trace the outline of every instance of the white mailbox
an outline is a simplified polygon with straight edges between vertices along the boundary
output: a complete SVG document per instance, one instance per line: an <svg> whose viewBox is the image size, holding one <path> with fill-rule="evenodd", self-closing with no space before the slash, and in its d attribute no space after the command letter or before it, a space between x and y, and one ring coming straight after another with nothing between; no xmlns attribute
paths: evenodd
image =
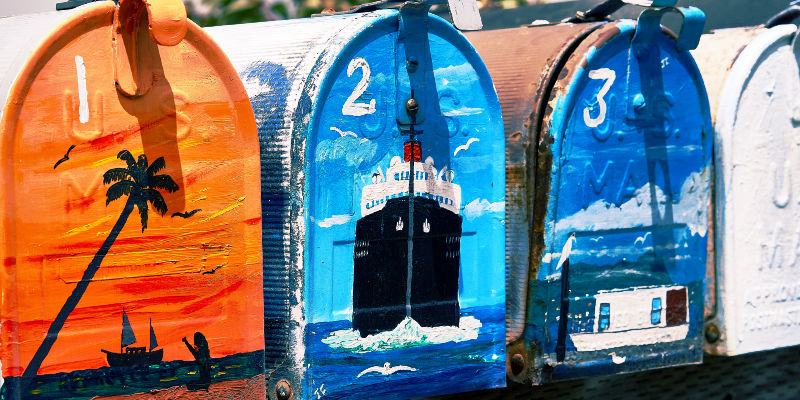
<svg viewBox="0 0 800 400"><path fill-rule="evenodd" d="M767 26L719 30L703 36L694 54L707 86L715 132L715 162L714 243L715 265L708 268L709 288L706 299L706 348L710 353L733 355L800 344L800 170L800 76L798 68L797 25L768 23Z"/></svg>

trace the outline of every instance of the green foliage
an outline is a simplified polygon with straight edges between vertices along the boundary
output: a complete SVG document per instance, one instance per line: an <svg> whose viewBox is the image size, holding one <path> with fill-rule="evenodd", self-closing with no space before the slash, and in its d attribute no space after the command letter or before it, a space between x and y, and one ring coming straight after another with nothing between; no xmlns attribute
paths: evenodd
<svg viewBox="0 0 800 400"><path fill-rule="evenodd" d="M356 5L363 4L374 0L304 0L300 1L294 0L184 0L189 18L201 26L213 26L306 17L319 13L326 9L333 9L337 11L345 11Z"/></svg>

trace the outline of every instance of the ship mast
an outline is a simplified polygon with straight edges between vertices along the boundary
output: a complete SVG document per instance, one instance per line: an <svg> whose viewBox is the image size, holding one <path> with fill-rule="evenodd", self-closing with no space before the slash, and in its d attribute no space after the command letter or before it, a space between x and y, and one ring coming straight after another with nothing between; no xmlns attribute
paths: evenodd
<svg viewBox="0 0 800 400"><path fill-rule="evenodd" d="M412 89L411 97L406 103L406 110L412 121L410 128L403 133L408 135L409 139L404 144L404 161L409 162L408 207L408 224L407 255L407 274L405 307L406 311L406 318L411 318L411 292L413 272L413 249L414 227L415 177L415 163L421 159L421 147L419 142L415 137L416 134L422 134L422 131L417 131L414 126L416 122L416 116L419 106L414 97L414 93Z"/></svg>

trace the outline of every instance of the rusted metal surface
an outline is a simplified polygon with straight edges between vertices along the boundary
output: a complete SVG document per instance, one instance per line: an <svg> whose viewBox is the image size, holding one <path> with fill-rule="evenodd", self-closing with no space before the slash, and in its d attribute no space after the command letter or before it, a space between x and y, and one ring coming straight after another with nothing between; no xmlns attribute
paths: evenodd
<svg viewBox="0 0 800 400"><path fill-rule="evenodd" d="M543 216L535 217L536 211L543 211L545 207L536 207L534 203L546 206L546 190L536 191L535 166L537 162L538 132L540 128L542 112L549 96L549 91L565 58L582 39L602 24L565 24L546 26L528 26L510 29L467 33L468 38L482 57L493 77L503 113L506 144L506 337L509 356L519 355L517 363L506 368L510 377L525 376L531 364L522 340L526 320L528 299L528 281L538 273L539 264L530 261L541 257L542 246L534 246L533 258L531 251L531 230L543 231L543 226L533 226L529 221L544 221ZM548 163L552 156L544 155L541 162ZM519 364L519 357L524 358L523 362ZM515 39L509 43L509 36ZM541 198L534 198L538 192Z"/></svg>
<svg viewBox="0 0 800 400"><path fill-rule="evenodd" d="M601 24L564 24L548 26L527 26L511 29L467 33L467 37L481 56L493 77L502 110L506 141L506 342L511 343L521 338L525 322L525 303L528 278L531 272L535 275L537 270L529 271L529 241L530 221L533 204L530 200L534 193L533 165L536 161L537 135L541 121L541 115L560 64L581 40ZM509 43L508 37L516 39Z"/></svg>

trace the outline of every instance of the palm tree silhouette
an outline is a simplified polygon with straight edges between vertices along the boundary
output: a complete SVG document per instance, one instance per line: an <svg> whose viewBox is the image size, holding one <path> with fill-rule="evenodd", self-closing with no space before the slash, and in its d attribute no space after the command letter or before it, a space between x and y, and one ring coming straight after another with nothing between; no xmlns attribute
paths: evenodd
<svg viewBox="0 0 800 400"><path fill-rule="evenodd" d="M102 175L104 184L116 182L107 189L106 205L126 195L128 199L116 223L85 271L82 278L64 304L48 330L47 335L23 373L20 384L22 394L37 372L56 340L66 320L81 299L107 253L121 231L134 208L138 208L141 219L142 233L147 226L148 214L148 201L162 217L167 211L167 206L159 190L165 190L170 193L177 191L179 187L169 175L155 173L165 168L164 158L160 157L148 165L147 155L141 154L136 161L128 150L123 150L118 153L117 158L127 163L127 168L111 168Z"/></svg>

